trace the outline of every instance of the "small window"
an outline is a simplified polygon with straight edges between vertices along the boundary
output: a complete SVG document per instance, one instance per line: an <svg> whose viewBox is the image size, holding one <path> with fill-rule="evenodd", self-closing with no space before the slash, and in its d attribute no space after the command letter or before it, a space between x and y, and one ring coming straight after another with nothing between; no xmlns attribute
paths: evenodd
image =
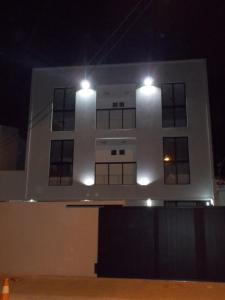
<svg viewBox="0 0 225 300"><path fill-rule="evenodd" d="M125 107L124 102L120 102L119 105L120 107L124 107L124 105Z"/></svg>
<svg viewBox="0 0 225 300"><path fill-rule="evenodd" d="M122 149L120 150L119 151L120 156L121 155L125 155L125 151L126 150Z"/></svg>
<svg viewBox="0 0 225 300"><path fill-rule="evenodd" d="M111 155L117 155L117 150L111 150Z"/></svg>
<svg viewBox="0 0 225 300"><path fill-rule="evenodd" d="M118 107L118 103L117 102L113 102L112 107Z"/></svg>

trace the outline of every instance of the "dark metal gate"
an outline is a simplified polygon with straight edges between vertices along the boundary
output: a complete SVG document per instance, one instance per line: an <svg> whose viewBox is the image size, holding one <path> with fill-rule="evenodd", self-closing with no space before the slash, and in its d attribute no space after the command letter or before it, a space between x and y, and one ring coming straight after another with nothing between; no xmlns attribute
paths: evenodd
<svg viewBox="0 0 225 300"><path fill-rule="evenodd" d="M163 207L159 208L135 207L106 207L100 208L99 215L99 239L98 254L97 275L100 277L166 279L225 281L225 208L213 208L209 207L201 208L167 208Z"/></svg>

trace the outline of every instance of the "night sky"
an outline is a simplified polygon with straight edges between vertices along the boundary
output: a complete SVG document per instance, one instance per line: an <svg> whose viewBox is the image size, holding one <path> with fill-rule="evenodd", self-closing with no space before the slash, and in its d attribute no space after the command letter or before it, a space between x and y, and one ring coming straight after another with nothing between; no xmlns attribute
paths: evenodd
<svg viewBox="0 0 225 300"><path fill-rule="evenodd" d="M7 4L1 4L0 17L0 31L1 35L0 46L1 107L0 112L0 124L11 125L20 128L21 135L26 136L26 132L28 116L31 76L32 67L66 66L86 63L90 61L94 64L136 62L141 61L168 60L199 58L207 58L212 125L214 158L215 166L225 157L225 121L224 117L225 109L225 0L208 1L192 0L187 1L177 0L151 0L91 1L54 1L46 0L44 1L7 1ZM94 56L104 42L124 19L124 23L103 48L101 52Z"/></svg>

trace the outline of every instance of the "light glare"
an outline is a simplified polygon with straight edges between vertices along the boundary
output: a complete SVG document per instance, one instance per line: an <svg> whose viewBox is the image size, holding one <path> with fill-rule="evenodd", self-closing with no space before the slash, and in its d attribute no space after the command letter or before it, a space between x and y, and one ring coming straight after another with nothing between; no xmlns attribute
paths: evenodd
<svg viewBox="0 0 225 300"><path fill-rule="evenodd" d="M150 198L146 200L146 205L149 207L153 206L152 205L152 200Z"/></svg>
<svg viewBox="0 0 225 300"><path fill-rule="evenodd" d="M81 83L81 88L84 89L85 89L85 90L90 88L90 82L89 81L85 79L86 80L82 80Z"/></svg>
<svg viewBox="0 0 225 300"><path fill-rule="evenodd" d="M147 77L145 78L143 84L144 82L144 86L151 86L153 83L153 78L149 76L150 77Z"/></svg>
<svg viewBox="0 0 225 300"><path fill-rule="evenodd" d="M138 184L144 186L146 186L150 184L150 182L149 178L145 177L142 177L138 179Z"/></svg>
<svg viewBox="0 0 225 300"><path fill-rule="evenodd" d="M85 178L83 182L86 186L90 186L94 185L94 179L90 177L86 177L88 178Z"/></svg>

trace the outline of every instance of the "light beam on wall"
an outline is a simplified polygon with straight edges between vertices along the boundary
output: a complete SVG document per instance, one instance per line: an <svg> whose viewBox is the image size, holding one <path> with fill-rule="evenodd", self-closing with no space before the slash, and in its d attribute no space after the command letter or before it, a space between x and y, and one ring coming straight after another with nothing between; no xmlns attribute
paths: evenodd
<svg viewBox="0 0 225 300"><path fill-rule="evenodd" d="M142 186L146 186L150 184L151 182L150 178L146 176L139 176L137 179L137 183Z"/></svg>
<svg viewBox="0 0 225 300"><path fill-rule="evenodd" d="M90 186L94 185L94 178L91 176L87 176L82 180L83 184L85 184L86 186Z"/></svg>
<svg viewBox="0 0 225 300"><path fill-rule="evenodd" d="M149 76L145 78L143 82L143 85L146 86L152 86L152 85L154 81L152 77Z"/></svg>
<svg viewBox="0 0 225 300"><path fill-rule="evenodd" d="M150 198L146 200L146 205L149 207L153 206L152 205L152 200Z"/></svg>

